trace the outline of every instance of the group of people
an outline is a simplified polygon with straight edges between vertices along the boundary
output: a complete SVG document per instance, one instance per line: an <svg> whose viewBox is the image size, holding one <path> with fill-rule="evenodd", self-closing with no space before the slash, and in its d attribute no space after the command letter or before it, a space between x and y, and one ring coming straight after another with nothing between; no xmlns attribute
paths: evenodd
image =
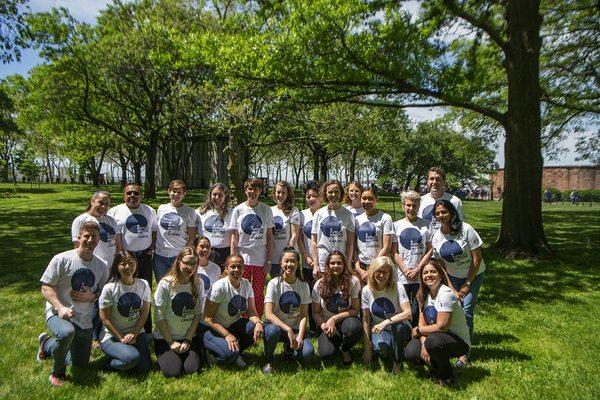
<svg viewBox="0 0 600 400"><path fill-rule="evenodd" d="M362 340L364 363L370 363L375 354L391 363L391 372L398 373L404 362L429 365L433 379L441 385L451 384L452 374L451 358L458 358L455 367L467 365L473 333L473 316L485 268L481 255L482 240L473 228L465 222L461 200L445 191L445 172L433 166L426 177L429 193L421 197L415 190L401 193L405 217L395 222L389 215L377 209L378 196L376 188L363 188L355 181L345 188L335 179L319 185L312 180L303 186L307 210L296 209L292 187L285 181L276 182L272 195L275 205L271 207L260 201L264 181L250 178L244 185L246 200L231 210L227 187L220 183L210 186L205 203L196 210L183 203L187 190L185 183L175 179L168 188L170 202L155 210L141 203L141 188L137 183L124 186L124 203L110 209L111 196L107 191L94 192L86 211L72 221L73 249L53 257L41 278L41 292L46 301L46 321L50 333L39 334L38 360L53 359L50 381L55 387L65 384L67 364L80 368L88 364L92 346L99 347L108 357L107 368L122 371L136 369L145 373L152 368L150 347L154 348L159 368L167 378L198 371L202 363L246 365L242 353L261 339L264 346L264 374L274 373L274 354L278 343L283 342L283 358L304 363L338 354L345 365L353 362L349 351ZM153 272L157 285L152 295ZM310 338L317 338L317 352Z"/></svg>

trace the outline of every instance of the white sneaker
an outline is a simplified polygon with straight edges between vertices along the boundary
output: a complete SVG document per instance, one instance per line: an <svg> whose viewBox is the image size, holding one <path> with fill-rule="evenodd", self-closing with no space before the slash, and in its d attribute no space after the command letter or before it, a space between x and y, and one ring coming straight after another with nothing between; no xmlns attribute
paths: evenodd
<svg viewBox="0 0 600 400"><path fill-rule="evenodd" d="M267 375L271 375L273 372L273 368L271 364L269 363L267 363L262 369L263 374Z"/></svg>
<svg viewBox="0 0 600 400"><path fill-rule="evenodd" d="M46 359L46 355L43 349L43 347L45 343L50 337L45 331L38 336L39 347L38 345L38 351L36 355L36 359L38 362L42 362Z"/></svg>
<svg viewBox="0 0 600 400"><path fill-rule="evenodd" d="M235 365L241 368L245 368L247 367L247 363L245 362L241 356L238 356L236 360L235 361Z"/></svg>

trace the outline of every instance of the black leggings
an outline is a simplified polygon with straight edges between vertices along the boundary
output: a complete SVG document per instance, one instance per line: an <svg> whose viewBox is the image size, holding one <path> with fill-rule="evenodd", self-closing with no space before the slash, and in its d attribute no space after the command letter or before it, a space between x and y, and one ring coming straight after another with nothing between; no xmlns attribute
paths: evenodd
<svg viewBox="0 0 600 400"><path fill-rule="evenodd" d="M216 248L218 247L212 247L211 249L211 253L209 257L209 260L220 266L222 272L224 270L226 262L227 257L230 255L230 247Z"/></svg>
<svg viewBox="0 0 600 400"><path fill-rule="evenodd" d="M165 340L159 339L155 339L154 344L155 352L157 356L159 366L164 376L168 378L182 375L183 373L190 374L198 371L200 367L200 343L196 335L192 340L189 351L182 353L177 353L170 349L169 345Z"/></svg>
<svg viewBox="0 0 600 400"><path fill-rule="evenodd" d="M451 357L458 357L464 354L469 350L469 346L458 336L449 332L436 332L428 335L424 344L427 351L430 357L432 366L437 373L439 378L446 380L452 377L452 372L450 362ZM421 357L421 342L419 338L410 340L405 349L405 354L407 361L416 364L424 363Z"/></svg>
<svg viewBox="0 0 600 400"><path fill-rule="evenodd" d="M145 279L148 283L152 293L152 280L153 276L152 259L152 255L147 254L147 250L143 250L138 252L132 252L136 258L137 264L138 278ZM144 331L149 335L152 331L152 319L151 314L153 313L149 311L147 319L144 325Z"/></svg>
<svg viewBox="0 0 600 400"><path fill-rule="evenodd" d="M325 358L334 354L338 348L342 351L348 351L357 343L362 339L362 328L361 321L356 317L349 317L336 324L337 333L331 337L326 335L325 333L321 333L318 339L318 350L320 358Z"/></svg>

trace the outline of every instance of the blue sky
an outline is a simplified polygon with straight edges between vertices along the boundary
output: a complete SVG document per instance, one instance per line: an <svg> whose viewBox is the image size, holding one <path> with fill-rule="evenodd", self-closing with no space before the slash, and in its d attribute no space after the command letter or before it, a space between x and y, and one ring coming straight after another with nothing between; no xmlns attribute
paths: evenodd
<svg viewBox="0 0 600 400"><path fill-rule="evenodd" d="M96 17L99 13L109 3L113 0L30 0L29 5L33 12L47 11L54 7L66 7L76 19L90 23L94 22ZM22 52L22 58L19 62L15 62L7 64L0 64L0 79L12 74L16 74L27 75L29 70L42 61L35 49L27 49ZM567 150L562 153L561 159L546 161L545 165L549 166L566 165L591 165L586 161L575 161L577 155L574 150L576 141L576 137L569 137L559 145ZM445 113L443 108L428 109L426 108L408 108L407 110L409 117L415 121L420 121L434 119ZM504 162L503 143L499 143L496 160L502 168ZM417 1L410 1L405 3L405 7L414 13L418 6Z"/></svg>

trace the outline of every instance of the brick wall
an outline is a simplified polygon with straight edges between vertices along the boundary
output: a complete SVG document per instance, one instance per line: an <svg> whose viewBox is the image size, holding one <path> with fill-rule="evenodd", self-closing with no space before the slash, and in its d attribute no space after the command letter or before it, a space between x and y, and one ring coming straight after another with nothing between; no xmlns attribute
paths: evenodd
<svg viewBox="0 0 600 400"><path fill-rule="evenodd" d="M600 190L600 167L592 166L564 166L562 167L544 167L542 179L542 191L549 187L559 189L560 191L573 190L582 190L591 189ZM499 198L499 194L504 192L504 170L500 169L490 176L492 183L491 188L494 200Z"/></svg>

